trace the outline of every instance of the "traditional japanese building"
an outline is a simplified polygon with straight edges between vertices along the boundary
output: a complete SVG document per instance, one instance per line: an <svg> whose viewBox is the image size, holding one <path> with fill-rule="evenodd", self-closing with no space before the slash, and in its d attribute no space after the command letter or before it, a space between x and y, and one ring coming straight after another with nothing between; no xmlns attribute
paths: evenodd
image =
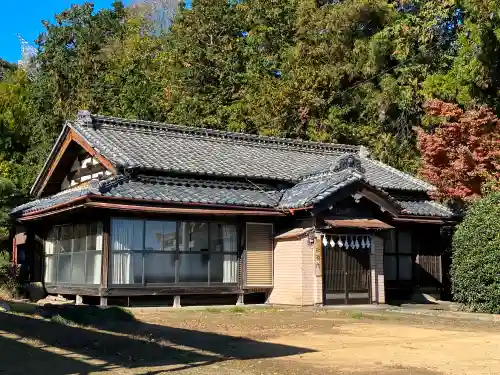
<svg viewBox="0 0 500 375"><path fill-rule="evenodd" d="M12 214L19 224L14 243L15 257L29 264L31 281L42 281L47 293L100 297L103 305L115 297L172 295L177 306L184 295L232 295L242 303L244 294L264 292L268 303L301 305L367 303L384 303L389 296L422 290L438 294L442 289L447 265L442 254L447 244L442 231L455 222L453 211L429 198L434 186L373 159L363 147L302 141L100 116L81 111L75 120L66 123L31 191L36 199L14 209Z"/></svg>

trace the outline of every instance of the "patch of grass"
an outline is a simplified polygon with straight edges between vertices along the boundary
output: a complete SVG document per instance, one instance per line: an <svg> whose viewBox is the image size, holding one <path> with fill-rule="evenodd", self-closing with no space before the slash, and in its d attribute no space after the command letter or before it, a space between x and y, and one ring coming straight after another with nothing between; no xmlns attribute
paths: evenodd
<svg viewBox="0 0 500 375"><path fill-rule="evenodd" d="M259 311L267 312L272 313L277 313L285 311L285 309L276 307L262 307L264 308L260 308Z"/></svg>
<svg viewBox="0 0 500 375"><path fill-rule="evenodd" d="M53 322L56 323L63 325L71 326L75 326L78 325L73 322L74 321L69 320L58 314L53 316L49 319Z"/></svg>
<svg viewBox="0 0 500 375"><path fill-rule="evenodd" d="M362 312L358 311L355 311L351 313L351 318L355 319L359 319L358 320L362 318L363 316Z"/></svg>
<svg viewBox="0 0 500 375"><path fill-rule="evenodd" d="M245 307L238 306L234 306L229 309L229 312L234 313L243 313L247 312L247 309L243 308Z"/></svg>
<svg viewBox="0 0 500 375"><path fill-rule="evenodd" d="M102 308L94 306L58 305L60 306L45 306L41 308L48 314L46 315L52 315L51 320L63 324L71 325L94 326L98 327L110 323L118 323L131 322L135 321L133 314L128 310L123 308L117 307Z"/></svg>
<svg viewBox="0 0 500 375"><path fill-rule="evenodd" d="M0 300L9 300L13 298L13 295L12 290L9 289L5 284L1 284L0 287Z"/></svg>
<svg viewBox="0 0 500 375"><path fill-rule="evenodd" d="M36 314L38 306L34 304L30 303L21 302L9 301L8 303L10 310L11 313L17 314L32 315Z"/></svg>
<svg viewBox="0 0 500 375"><path fill-rule="evenodd" d="M213 313L221 313L222 311L223 310L219 308L215 308L211 307L209 308L208 309L207 307L206 312Z"/></svg>

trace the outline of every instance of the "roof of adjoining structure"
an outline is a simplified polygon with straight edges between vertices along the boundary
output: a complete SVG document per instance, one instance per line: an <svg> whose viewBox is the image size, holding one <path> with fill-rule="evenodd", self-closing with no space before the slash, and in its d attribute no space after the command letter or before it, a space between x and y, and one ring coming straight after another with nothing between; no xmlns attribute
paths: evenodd
<svg viewBox="0 0 500 375"><path fill-rule="evenodd" d="M114 165L118 175L88 187L83 187L66 191L30 202L13 210L13 214L23 215L44 209L85 196L98 195L103 197L140 200L154 202L209 204L269 208L288 210L312 206L340 190L356 184L365 184L385 195L405 215L450 217L454 214L446 207L430 200L426 193L435 188L421 180L368 157L363 147L295 140L123 119L80 113L76 121L67 123L35 185L41 179L68 129L76 133L96 152Z"/></svg>

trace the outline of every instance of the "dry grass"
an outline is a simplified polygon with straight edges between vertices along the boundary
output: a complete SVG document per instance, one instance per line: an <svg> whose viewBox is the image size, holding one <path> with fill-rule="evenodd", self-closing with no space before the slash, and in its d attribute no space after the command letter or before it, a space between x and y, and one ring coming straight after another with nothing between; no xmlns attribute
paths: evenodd
<svg viewBox="0 0 500 375"><path fill-rule="evenodd" d="M1 357L1 368L4 374L23 374L37 372L57 375L78 373L159 374L174 372L191 375L317 374L404 375L470 374L475 375L500 373L499 342L498 326L494 324L409 316L398 314L349 311L308 311L297 309L247 309L243 308L194 310L154 309L135 309L135 319L122 310L105 310L89 308L60 308L48 319L42 319L36 307L19 304L12 309L19 315L0 313L0 353L10 353Z"/></svg>

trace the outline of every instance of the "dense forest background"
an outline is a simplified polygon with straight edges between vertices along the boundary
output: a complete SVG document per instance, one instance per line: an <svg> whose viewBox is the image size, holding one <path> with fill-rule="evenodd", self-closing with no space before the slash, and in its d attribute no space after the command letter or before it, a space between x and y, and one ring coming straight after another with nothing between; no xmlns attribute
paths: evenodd
<svg viewBox="0 0 500 375"><path fill-rule="evenodd" d="M0 225L8 220L8 207L24 199L65 120L75 117L78 109L88 109L93 113L304 139L365 145L371 150L373 156L393 166L414 173L418 173L422 159L418 147L416 127L430 135L437 123L426 114L424 105L430 98L443 100L466 112L485 104L494 118L500 106L500 2L493 0L343 0L194 0L188 10L182 3L165 1L137 1L130 7L116 1L111 8L95 12L91 3L71 7L57 16L54 22L43 21L45 29L36 42L39 53L22 69L0 59L0 207ZM426 147L433 150L434 144L427 142Z"/></svg>

